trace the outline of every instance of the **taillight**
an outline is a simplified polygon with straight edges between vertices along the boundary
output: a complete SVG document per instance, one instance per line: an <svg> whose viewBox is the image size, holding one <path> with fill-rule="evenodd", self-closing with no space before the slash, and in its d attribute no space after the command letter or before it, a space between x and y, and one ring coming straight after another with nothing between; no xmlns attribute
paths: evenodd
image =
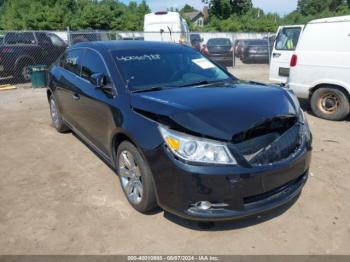
<svg viewBox="0 0 350 262"><path fill-rule="evenodd" d="M293 54L290 61L290 67L295 67L297 64L297 59L298 59L296 54Z"/></svg>
<svg viewBox="0 0 350 262"><path fill-rule="evenodd" d="M203 49L203 53L205 54L209 54L209 51L206 45Z"/></svg>

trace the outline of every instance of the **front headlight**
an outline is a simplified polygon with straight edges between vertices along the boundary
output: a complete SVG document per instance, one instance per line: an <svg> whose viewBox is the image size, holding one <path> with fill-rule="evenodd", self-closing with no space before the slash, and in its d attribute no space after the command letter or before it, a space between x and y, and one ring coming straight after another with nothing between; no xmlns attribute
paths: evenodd
<svg viewBox="0 0 350 262"><path fill-rule="evenodd" d="M311 134L308 122L306 117L305 114L301 108L299 108L298 116L298 120L302 125L301 131L300 129L302 139L305 139L305 141L309 141L311 137Z"/></svg>
<svg viewBox="0 0 350 262"><path fill-rule="evenodd" d="M173 154L186 161L202 163L219 164L233 165L237 164L236 159L232 156L225 143L197 137L189 135L176 131L167 128L163 126L159 126L160 132L166 144Z"/></svg>

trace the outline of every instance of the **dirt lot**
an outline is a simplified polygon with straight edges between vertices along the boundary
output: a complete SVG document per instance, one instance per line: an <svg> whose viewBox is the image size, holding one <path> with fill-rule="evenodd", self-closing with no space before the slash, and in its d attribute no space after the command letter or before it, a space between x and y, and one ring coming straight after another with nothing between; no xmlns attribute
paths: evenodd
<svg viewBox="0 0 350 262"><path fill-rule="evenodd" d="M20 89L0 92L0 254L7 254L350 254L350 139L350 122L332 122L319 119L307 114L314 137L314 148L311 175L299 199L292 205L265 215L247 220L215 224L210 227L176 218L160 210L150 215L142 215L131 208L122 194L117 177L112 170L71 133L61 135L51 127L48 106L45 95L45 90ZM267 81L268 67L264 65L238 66L233 71L239 78Z"/></svg>

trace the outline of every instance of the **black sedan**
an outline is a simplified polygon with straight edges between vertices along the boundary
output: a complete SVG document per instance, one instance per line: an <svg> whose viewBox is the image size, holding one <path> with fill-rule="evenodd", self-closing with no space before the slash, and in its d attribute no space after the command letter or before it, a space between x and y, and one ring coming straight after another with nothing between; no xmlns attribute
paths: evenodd
<svg viewBox="0 0 350 262"><path fill-rule="evenodd" d="M228 38L212 38L208 40L207 44L203 47L201 51L203 54L219 64L223 66L232 66L233 64L233 46L231 40Z"/></svg>
<svg viewBox="0 0 350 262"><path fill-rule="evenodd" d="M190 47L170 43L131 41L83 42L69 49L50 70L47 94L54 127L60 132L71 130L84 140L95 152L114 168L126 197L132 206L140 212L147 212L159 205L165 210L186 218L196 220L224 220L248 216L285 204L298 196L308 176L311 154L311 136L306 119L294 95L285 89L275 86L240 81L230 74Z"/></svg>
<svg viewBox="0 0 350 262"><path fill-rule="evenodd" d="M271 53L272 49L272 46L268 39L252 39L250 40L244 40L244 43L240 50L239 56L242 62L245 63L268 63L269 61L269 57Z"/></svg>

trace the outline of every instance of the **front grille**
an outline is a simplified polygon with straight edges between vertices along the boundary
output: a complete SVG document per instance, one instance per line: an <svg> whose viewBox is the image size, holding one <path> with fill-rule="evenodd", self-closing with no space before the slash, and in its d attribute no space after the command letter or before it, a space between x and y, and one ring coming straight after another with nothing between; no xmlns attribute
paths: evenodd
<svg viewBox="0 0 350 262"><path fill-rule="evenodd" d="M270 145L266 147L249 161L250 164L255 165L264 165L282 160L288 157L295 152L298 147L300 143L300 125L296 124L291 128L270 144Z"/></svg>
<svg viewBox="0 0 350 262"><path fill-rule="evenodd" d="M242 142L234 144L235 148L243 157L249 164L253 166L266 165L278 162L283 160L289 157L299 149L302 142L302 124L297 122L289 128L278 133L278 130L272 131L268 133L264 133L257 136L252 137Z"/></svg>

